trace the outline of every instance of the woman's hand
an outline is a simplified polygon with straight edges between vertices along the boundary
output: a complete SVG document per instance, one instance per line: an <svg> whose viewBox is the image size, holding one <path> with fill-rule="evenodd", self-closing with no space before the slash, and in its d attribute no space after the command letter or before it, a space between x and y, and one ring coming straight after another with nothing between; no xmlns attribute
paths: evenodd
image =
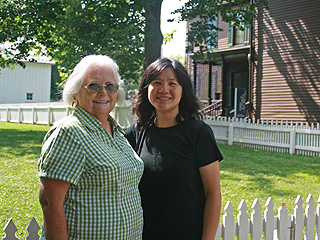
<svg viewBox="0 0 320 240"><path fill-rule="evenodd" d="M42 207L44 219L44 223L45 233L46 240L56 239L63 240L67 240L68 238L67 236L66 219L63 205L65 196L69 188L70 183L64 181L46 178L40 178L40 190L39 201Z"/></svg>
<svg viewBox="0 0 320 240"><path fill-rule="evenodd" d="M220 222L221 204L220 176L219 173L219 161L216 161L210 164L199 168L200 173L202 180L206 197L206 200L204 214L204 222L203 227L202 240L213 240L215 236Z"/></svg>

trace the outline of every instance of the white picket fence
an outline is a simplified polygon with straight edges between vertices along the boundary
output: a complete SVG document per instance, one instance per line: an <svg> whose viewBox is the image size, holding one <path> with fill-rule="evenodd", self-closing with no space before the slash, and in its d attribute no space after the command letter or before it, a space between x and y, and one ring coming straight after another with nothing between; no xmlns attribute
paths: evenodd
<svg viewBox="0 0 320 240"><path fill-rule="evenodd" d="M264 120L238 119L222 117L204 118L205 122L211 126L218 142L224 144L241 146L258 149L276 152L305 155L310 156L320 156L320 127L319 123L315 124L310 124L306 122L296 122ZM0 121L36 124L43 124L50 125L71 113L73 109L66 105L30 104L28 105L10 105L6 106L0 105ZM125 102L115 107L111 114L116 119L119 124L125 128L129 127L133 121L133 117L129 114L131 102Z"/></svg>
<svg viewBox="0 0 320 240"><path fill-rule="evenodd" d="M319 123L315 124L309 124L305 122L272 121L264 120L239 119L220 117L209 118L204 121L212 127L217 141L224 144L241 146L258 149L276 152L305 155L310 156L320 156L320 128Z"/></svg>
<svg viewBox="0 0 320 240"><path fill-rule="evenodd" d="M270 196L265 205L264 215L262 218L261 207L258 199L255 199L252 205L251 219L247 212L248 208L246 203L243 199L238 206L238 213L236 221L233 214L234 209L230 201L228 201L224 209L223 222L219 224L218 230L216 235L215 240L221 239L226 240L234 240L235 236L239 240L246 240L250 239L255 240L261 239L268 240L298 240L302 239L309 240L320 240L320 197L319 195L316 208L313 196L310 194L306 201L306 208L303 210L303 202L300 195L295 200L296 207L294 209L294 214L288 214L288 210L284 204L278 208L278 215L275 217L274 204ZM38 231L41 230L36 220L32 217L26 229L28 234L24 239L31 240L39 239ZM6 240L12 240L19 239L15 237L17 229L11 218L4 228L5 236L1 239Z"/></svg>
<svg viewBox="0 0 320 240"><path fill-rule="evenodd" d="M62 103L39 103L35 104L16 104L0 105L0 121L19 123L38 124L51 125L57 121L68 115L73 112L74 108L71 107ZM116 105L111 114L117 121L121 126L125 127L129 127L133 121L133 118L129 116L130 109L130 105L127 101L119 105Z"/></svg>

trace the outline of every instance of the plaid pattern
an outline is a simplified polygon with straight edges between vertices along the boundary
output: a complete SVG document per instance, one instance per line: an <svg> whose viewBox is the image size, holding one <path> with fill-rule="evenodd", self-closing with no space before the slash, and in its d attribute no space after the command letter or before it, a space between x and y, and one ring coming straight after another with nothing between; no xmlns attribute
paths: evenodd
<svg viewBox="0 0 320 240"><path fill-rule="evenodd" d="M143 223L141 203L138 185L143 172L143 164L139 157L135 154L125 138L119 125L110 117L108 117L114 128L114 137L110 136L99 121L78 106L74 113L54 125L45 137L39 162L39 177L43 177L62 180L71 183L65 198L64 205L67 222L68 239L96 239L141 239Z"/></svg>

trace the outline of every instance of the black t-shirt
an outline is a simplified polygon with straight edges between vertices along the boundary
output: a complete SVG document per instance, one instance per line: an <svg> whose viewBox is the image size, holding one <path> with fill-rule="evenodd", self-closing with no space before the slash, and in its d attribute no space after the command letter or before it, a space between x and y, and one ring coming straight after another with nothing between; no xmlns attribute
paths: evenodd
<svg viewBox="0 0 320 240"><path fill-rule="evenodd" d="M201 239L205 198L204 191L199 171L199 167L201 167L223 158L218 148L211 128L203 122L198 120L189 120L168 128L159 128L154 125L149 128L146 132L140 155L145 165L145 169L139 186L142 200L142 205L144 213L144 226L143 239L151 240L162 239L168 240L173 239L197 239ZM139 134L133 124L125 134L132 147L135 149Z"/></svg>

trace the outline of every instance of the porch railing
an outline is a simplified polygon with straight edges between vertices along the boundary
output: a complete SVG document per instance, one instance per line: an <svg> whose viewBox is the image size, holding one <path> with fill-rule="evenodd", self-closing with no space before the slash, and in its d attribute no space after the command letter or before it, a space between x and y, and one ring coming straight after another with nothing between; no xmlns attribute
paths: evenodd
<svg viewBox="0 0 320 240"><path fill-rule="evenodd" d="M204 108L200 110L200 112L204 117L215 116L219 116L221 115L223 111L222 106L222 100L218 100L209 105Z"/></svg>

